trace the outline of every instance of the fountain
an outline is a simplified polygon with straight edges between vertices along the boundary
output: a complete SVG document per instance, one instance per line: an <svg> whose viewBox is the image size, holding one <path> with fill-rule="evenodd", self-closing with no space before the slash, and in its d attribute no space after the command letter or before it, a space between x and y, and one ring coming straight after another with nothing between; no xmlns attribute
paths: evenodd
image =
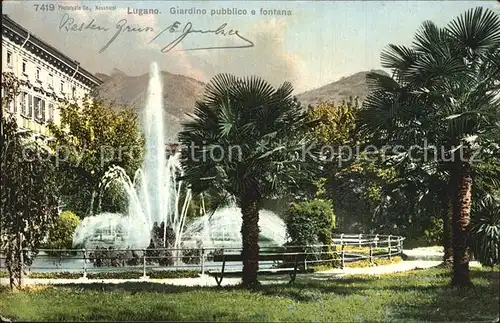
<svg viewBox="0 0 500 323"><path fill-rule="evenodd" d="M102 232L107 232L108 236L115 236L107 244L117 248L145 248L149 246L151 239L151 231L155 223L159 224L163 222L167 224L164 228L163 247L179 248L188 205L191 197L190 189L185 189L185 199L181 209L179 209L179 199L183 188L182 181L177 181L176 176L182 173L178 152L167 159L165 148L163 120L163 105L162 84L157 65L153 63L151 67L145 112L142 126L146 141L146 154L142 169L137 170L133 182L120 166L112 166L106 173L101 182L99 189L99 199L112 182L117 182L124 188L128 201L128 211L126 215L121 214L103 213L85 218L77 228L74 235L73 245L84 245L87 249L103 243ZM166 246L166 230L168 225L174 231L175 239L174 245Z"/></svg>
<svg viewBox="0 0 500 323"><path fill-rule="evenodd" d="M185 244L201 241L204 247L221 247L240 248L242 244L240 231L241 231L242 220L240 207L232 206L223 208L216 211L212 214L207 214L198 218L187 227L183 234L185 240ZM259 215L260 236L259 243L261 246L268 245L283 245L286 241L286 227L282 219L274 213L268 210L260 210Z"/></svg>
<svg viewBox="0 0 500 323"><path fill-rule="evenodd" d="M167 158L164 139L162 82L156 63L152 63L151 68L146 107L142 126L146 141L146 154L142 169L136 171L133 181L120 166L112 166L104 175L99 188L99 202L103 193L111 183L119 183L124 190L128 200L128 209L126 214L108 213L100 213L100 201L98 205L98 214L85 218L76 229L73 239L73 245L79 245L91 250L97 246L111 246L116 249L145 249L150 245L153 228L163 222L163 245L158 247L180 248L185 235L187 244L194 241L202 243L206 247L230 244L241 248L241 214L239 209L234 206L218 210L212 215L207 214L197 219L184 230L188 206L191 198L191 191L176 177L183 174L179 151ZM260 214L261 240L274 244L282 245L285 241L285 225L279 217L270 211L262 210ZM175 242L167 244L167 225L173 232ZM185 197L180 206L181 191Z"/></svg>

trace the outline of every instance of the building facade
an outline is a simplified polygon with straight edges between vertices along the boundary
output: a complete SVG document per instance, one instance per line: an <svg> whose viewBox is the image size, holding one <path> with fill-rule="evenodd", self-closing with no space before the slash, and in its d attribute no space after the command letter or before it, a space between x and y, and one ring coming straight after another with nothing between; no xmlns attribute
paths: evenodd
<svg viewBox="0 0 500 323"><path fill-rule="evenodd" d="M79 102L96 87L102 84L101 80L80 66L78 62L70 58L57 49L48 44L18 24L6 15L2 16L2 107L5 113L15 116L20 128L31 130L35 133L44 136L51 136L46 126L50 120L57 124L59 123L59 106L73 102ZM14 80L16 84L12 100L5 105L6 89L5 84Z"/></svg>

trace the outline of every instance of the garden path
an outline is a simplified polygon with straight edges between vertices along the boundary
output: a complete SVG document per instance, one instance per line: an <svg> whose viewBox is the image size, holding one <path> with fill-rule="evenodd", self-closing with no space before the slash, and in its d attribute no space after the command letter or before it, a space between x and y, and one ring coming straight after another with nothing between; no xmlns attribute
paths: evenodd
<svg viewBox="0 0 500 323"><path fill-rule="evenodd" d="M321 271L311 274L307 274L307 278L325 280L343 277L349 275L378 275L406 271L430 268L439 265L441 261L419 260L410 260L388 265L370 267L354 268L347 267L343 269L334 269ZM78 284L95 283L116 284L128 282L141 282L156 283L183 286L216 286L215 278L206 275L196 278L149 279L88 279L84 278L76 279L36 279L24 278L24 285L55 284ZM222 286L236 285L240 283L241 279L237 278L223 278ZM287 283L289 279L285 278L266 281L261 279L261 284L276 284ZM4 285L8 284L8 278L0 278L0 284ZM478 262L472 261L470 266L480 266ZM297 277L300 279L301 275Z"/></svg>

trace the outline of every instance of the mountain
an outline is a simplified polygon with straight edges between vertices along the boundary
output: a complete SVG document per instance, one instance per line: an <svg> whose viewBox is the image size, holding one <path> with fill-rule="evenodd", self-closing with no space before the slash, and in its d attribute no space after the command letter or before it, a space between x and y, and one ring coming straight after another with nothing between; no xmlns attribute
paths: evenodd
<svg viewBox="0 0 500 323"><path fill-rule="evenodd" d="M201 99L205 86L203 82L181 75L176 75L162 71L163 80L164 114L165 129L167 142L175 142L177 134L181 129L181 122L186 120L186 113L194 112L195 101ZM149 80L149 74L138 76L130 76L115 68L109 75L100 73L95 75L105 82L97 90L97 96L119 107L128 107L137 111L140 117L145 106L146 93ZM359 97L362 101L369 92L366 76L370 71L363 71L313 90L307 91L297 95L297 97L305 108L310 104L314 105L319 102L324 101L340 103L343 99L348 100L350 96ZM371 70L376 73L387 75L383 70Z"/></svg>
<svg viewBox="0 0 500 323"><path fill-rule="evenodd" d="M181 75L176 75L162 71L163 81L164 113L164 118L167 143L175 140L177 134L181 129L181 122L186 119L186 113L190 113L194 111L194 107L195 101L201 98L204 90L205 84L194 79ZM137 76L129 76L119 70L115 69L108 75L100 73L96 74L104 83L97 90L97 97L118 107L125 107L133 109L141 116L146 103L147 88L149 80L149 74Z"/></svg>
<svg viewBox="0 0 500 323"><path fill-rule="evenodd" d="M347 77L344 77L337 81L323 86L319 88L307 91L297 95L297 99L302 102L302 106L306 107L310 104L315 105L323 101L340 103L344 100L348 100L351 95L353 98L358 97L361 101L365 99L369 92L369 89L366 80L366 75L371 72L375 72L384 75L388 75L387 73L381 70L373 70L360 72Z"/></svg>

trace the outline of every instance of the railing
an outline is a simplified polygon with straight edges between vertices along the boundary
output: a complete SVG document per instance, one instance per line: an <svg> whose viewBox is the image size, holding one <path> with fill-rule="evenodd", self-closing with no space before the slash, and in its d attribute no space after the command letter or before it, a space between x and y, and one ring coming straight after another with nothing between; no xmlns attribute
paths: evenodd
<svg viewBox="0 0 500 323"><path fill-rule="evenodd" d="M30 266L25 265L25 271L28 275L35 272L55 273L60 272L68 272L85 277L96 277L103 273L133 272L137 278L159 277L165 275L165 271L188 270L204 275L207 270L220 269L221 263L213 261L215 254L241 254L241 248L227 247L218 247L216 248L188 248L176 249L172 248L142 249L40 249ZM336 261L342 270L346 263L363 260L368 260L373 264L376 258L391 258L402 254L404 238L399 236L385 235L359 235L337 234L333 236L333 244L329 246L325 245L292 246L278 247L260 247L261 254L269 254L273 252L285 256L295 256L299 249L304 258L303 268L329 262ZM285 261L281 262L260 260L260 268L272 268L286 265ZM242 262L229 262L225 264L228 270L242 268ZM0 251L0 268L5 268L5 258ZM174 277L167 274L169 278Z"/></svg>
<svg viewBox="0 0 500 323"><path fill-rule="evenodd" d="M345 262L357 261L367 259L372 263L375 258L388 258L392 261L392 257L403 254L403 243L405 239L404 237L390 235L368 234L335 234L333 238L334 245L340 245L341 268L345 268ZM357 251L351 247L364 248L369 248L369 252L368 255Z"/></svg>

